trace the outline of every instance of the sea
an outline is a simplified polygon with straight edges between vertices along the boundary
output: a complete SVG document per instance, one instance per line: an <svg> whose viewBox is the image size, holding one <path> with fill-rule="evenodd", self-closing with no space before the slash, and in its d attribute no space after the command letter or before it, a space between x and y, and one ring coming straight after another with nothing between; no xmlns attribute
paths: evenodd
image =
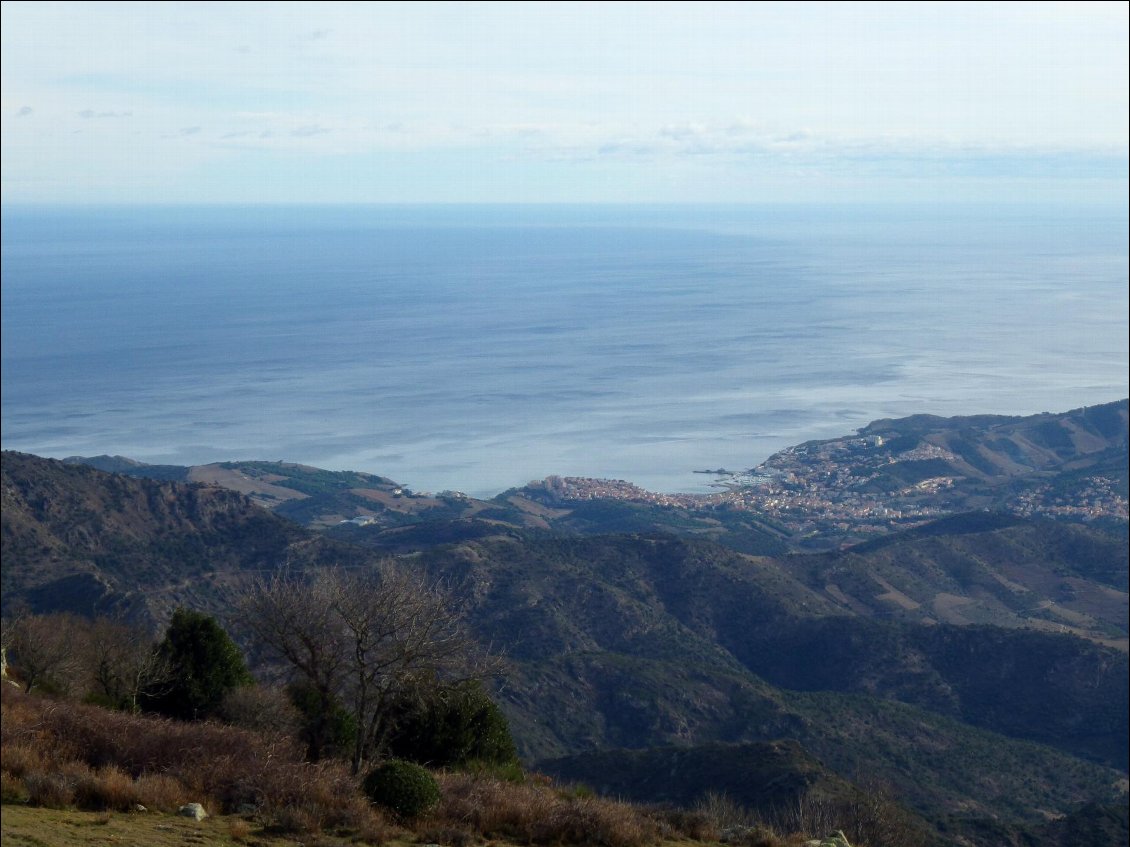
<svg viewBox="0 0 1130 847"><path fill-rule="evenodd" d="M485 497L551 474L621 479L661 492L704 492L714 478L697 470L748 470L786 446L849 434L875 419L910 415L1029 414L1113 401L1128 396L1128 207L1012 204L942 205L923 203L899 205L651 206L298 206L5 207L2 211L2 447L52 457L110 454L169 465L263 458L381 474L420 492L454 490Z"/></svg>

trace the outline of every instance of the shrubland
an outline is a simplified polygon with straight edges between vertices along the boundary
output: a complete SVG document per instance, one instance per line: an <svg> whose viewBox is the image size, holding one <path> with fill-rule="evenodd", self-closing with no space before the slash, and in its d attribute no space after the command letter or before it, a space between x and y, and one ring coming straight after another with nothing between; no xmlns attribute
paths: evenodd
<svg viewBox="0 0 1130 847"><path fill-rule="evenodd" d="M143 805L148 813L175 812L183 803L200 802L211 815L233 815L232 832L342 835L357 843L378 844L405 839L462 846L490 841L538 845L600 844L609 847L642 847L668 840L717 840L720 831L709 810L678 811L633 805L595 796L582 787L555 785L545 778L512 771L450 770L432 772L441 794L435 806L420 816L397 816L367 801L347 762L331 759L307 763L300 743L282 734L261 733L213 722L187 721L110 710L96 705L24 693L9 684L1 687L0 771L4 804L129 814ZM749 829L765 847L798 843L799 836L785 839L763 826Z"/></svg>

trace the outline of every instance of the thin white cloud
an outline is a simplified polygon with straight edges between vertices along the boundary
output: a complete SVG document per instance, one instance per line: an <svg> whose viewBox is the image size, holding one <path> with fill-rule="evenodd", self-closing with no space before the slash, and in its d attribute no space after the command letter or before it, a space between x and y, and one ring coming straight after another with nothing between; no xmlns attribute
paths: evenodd
<svg viewBox="0 0 1130 847"><path fill-rule="evenodd" d="M5 173L51 171L50 156L59 156L58 174L77 162L89 168L127 148L133 161L196 179L196 163L288 155L312 157L466 157L536 168L546 163L601 163L611 168L644 164L715 169L724 184L726 168L810 169L877 161L1004 161L1096 161L1128 148L1127 4L810 3L700 4L369 4L363 3L155 4L16 3L2 5L3 112L35 120L5 122L2 137ZM177 139L183 167L168 156L168 139Z"/></svg>
<svg viewBox="0 0 1130 847"><path fill-rule="evenodd" d="M318 135L330 134L331 130L316 124L301 126L291 130L289 134L293 137L302 138L307 138Z"/></svg>

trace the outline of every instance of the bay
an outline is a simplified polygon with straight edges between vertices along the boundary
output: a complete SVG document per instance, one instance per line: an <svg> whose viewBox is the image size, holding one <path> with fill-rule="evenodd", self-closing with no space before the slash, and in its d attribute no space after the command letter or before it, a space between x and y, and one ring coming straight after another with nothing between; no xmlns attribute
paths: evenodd
<svg viewBox="0 0 1130 847"><path fill-rule="evenodd" d="M710 481L694 469L752 467L777 450L809 439L841 435L880 417L1058 411L1128 396L1127 208L1111 207L917 206L584 207L580 206L6 207L2 227L2 446L48 456L119 454L150 462L192 464L235 459L276 459L383 474L419 490L455 489L482 496L550 474L622 478L657 491L696 491Z"/></svg>

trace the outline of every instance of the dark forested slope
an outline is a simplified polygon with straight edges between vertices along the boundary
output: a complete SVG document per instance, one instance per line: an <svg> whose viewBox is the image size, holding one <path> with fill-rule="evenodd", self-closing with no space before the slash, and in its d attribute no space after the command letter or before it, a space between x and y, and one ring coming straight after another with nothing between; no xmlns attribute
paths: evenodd
<svg viewBox="0 0 1130 847"><path fill-rule="evenodd" d="M20 603L35 611L67 610L87 614L116 612L149 623L161 622L178 603L213 609L223 606L223 587L230 575L273 569L288 561L296 564L362 561L373 557L352 547L332 542L258 507L234 491L216 486L137 479L5 450L0 465L0 537L3 547L2 588L5 611Z"/></svg>

